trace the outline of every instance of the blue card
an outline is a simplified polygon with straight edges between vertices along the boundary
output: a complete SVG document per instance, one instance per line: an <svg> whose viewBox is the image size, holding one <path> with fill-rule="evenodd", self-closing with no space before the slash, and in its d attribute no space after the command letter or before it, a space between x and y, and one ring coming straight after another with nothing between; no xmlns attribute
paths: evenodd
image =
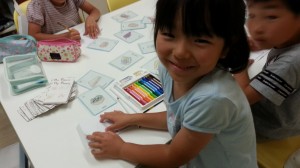
<svg viewBox="0 0 300 168"><path fill-rule="evenodd" d="M153 40L151 41L140 43L138 45L140 49L143 54L147 54L150 53L155 52L154 40L153 42Z"/></svg>
<svg viewBox="0 0 300 168"><path fill-rule="evenodd" d="M102 88L106 88L114 79L110 77L100 73L91 70L87 73L77 81L77 85L78 84L82 86L87 88L88 89L92 89L99 86Z"/></svg>
<svg viewBox="0 0 300 168"><path fill-rule="evenodd" d="M144 18L142 20L143 23L148 24L153 24L155 20L154 17L146 16L144 16Z"/></svg>
<svg viewBox="0 0 300 168"><path fill-rule="evenodd" d="M153 74L158 76L158 66L159 68L160 61L156 55L155 57L143 65L141 68L145 69Z"/></svg>
<svg viewBox="0 0 300 168"><path fill-rule="evenodd" d="M143 35L134 31L130 30L128 31L121 31L115 34L115 36L128 43L131 43L143 37Z"/></svg>
<svg viewBox="0 0 300 168"><path fill-rule="evenodd" d="M127 52L121 55L115 59L110 62L110 64L117 68L121 70L124 70L128 68L138 61L144 57L140 55L131 51L127 51Z"/></svg>
<svg viewBox="0 0 300 168"><path fill-rule="evenodd" d="M134 20L136 21L130 21L122 22L121 26L121 30L124 30L122 31L127 30L142 29L144 29L146 26L147 25L141 22L143 21L139 20Z"/></svg>
<svg viewBox="0 0 300 168"><path fill-rule="evenodd" d="M128 11L124 12L120 14L113 16L112 19L116 20L118 22L122 22L135 17L138 16L137 14L131 11Z"/></svg>
<svg viewBox="0 0 300 168"><path fill-rule="evenodd" d="M89 48L99 50L105 51L109 52L110 51L118 44L118 40L109 39L101 37L95 40L86 47Z"/></svg>
<svg viewBox="0 0 300 168"><path fill-rule="evenodd" d="M116 100L111 97L105 90L100 87L97 87L84 93L78 96L79 99L84 106L94 115L96 115L100 113L110 107L116 104Z"/></svg>

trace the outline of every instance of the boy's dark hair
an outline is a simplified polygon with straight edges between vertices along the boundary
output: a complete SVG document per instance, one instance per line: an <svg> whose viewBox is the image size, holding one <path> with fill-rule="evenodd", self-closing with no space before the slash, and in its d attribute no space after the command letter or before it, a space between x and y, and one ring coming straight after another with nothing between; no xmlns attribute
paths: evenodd
<svg viewBox="0 0 300 168"><path fill-rule="evenodd" d="M218 63L218 67L219 67L232 73L238 72L246 68L248 64L248 60L250 51L244 26L245 20L245 4L243 0L158 0L156 6L156 13L154 33L155 42L159 30L169 30L171 31L174 26L175 18L177 13L180 12L182 17L183 31L187 36L200 36L205 35L210 36L215 35L224 39L224 44L225 58L221 58Z"/></svg>
<svg viewBox="0 0 300 168"><path fill-rule="evenodd" d="M280 0L286 7L288 9L293 13L296 15L300 15L300 0ZM252 3L265 2L269 2L274 0L246 0L247 3Z"/></svg>

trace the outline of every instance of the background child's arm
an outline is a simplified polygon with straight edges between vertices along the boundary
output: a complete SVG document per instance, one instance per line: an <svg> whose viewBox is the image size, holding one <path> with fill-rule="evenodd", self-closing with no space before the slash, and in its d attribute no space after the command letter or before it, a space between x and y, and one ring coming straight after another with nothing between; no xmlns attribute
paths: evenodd
<svg viewBox="0 0 300 168"><path fill-rule="evenodd" d="M244 92L250 104L253 104L257 102L263 98L263 95L262 95L251 86L250 83L249 75L248 74L247 69L246 69L241 72L236 74L234 74L234 77Z"/></svg>
<svg viewBox="0 0 300 168"><path fill-rule="evenodd" d="M65 33L59 34L50 34L42 33L41 30L41 26L37 24L33 23L28 23L28 34L32 36L37 40L48 40L53 39L66 38L74 40L80 41L81 37L80 38L80 34L77 30L73 29L69 29L71 30Z"/></svg>
<svg viewBox="0 0 300 168"><path fill-rule="evenodd" d="M87 1L83 1L85 2L80 6L80 8L89 15L88 16L86 19L85 24L85 31L84 35L88 35L92 38L95 39L100 34L100 30L98 26L97 22L99 19L101 14L99 10Z"/></svg>

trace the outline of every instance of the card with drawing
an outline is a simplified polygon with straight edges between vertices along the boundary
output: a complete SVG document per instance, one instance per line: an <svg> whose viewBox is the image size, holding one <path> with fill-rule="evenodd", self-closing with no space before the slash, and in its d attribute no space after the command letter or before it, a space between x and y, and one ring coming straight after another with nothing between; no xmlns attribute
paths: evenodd
<svg viewBox="0 0 300 168"><path fill-rule="evenodd" d="M160 63L160 62L157 56L155 56L155 57L143 65L141 68L145 69L150 72L154 74L154 75L158 75L158 67Z"/></svg>
<svg viewBox="0 0 300 168"><path fill-rule="evenodd" d="M115 20L118 22L122 22L135 17L138 16L137 14L131 11L126 11L122 13L114 16L111 18Z"/></svg>
<svg viewBox="0 0 300 168"><path fill-rule="evenodd" d="M155 52L154 40L153 42L153 40L151 41L140 43L138 45L140 49L143 54L147 54L150 53Z"/></svg>
<svg viewBox="0 0 300 168"><path fill-rule="evenodd" d="M149 24L153 24L155 20L154 17L146 16L144 16L142 20L142 23Z"/></svg>
<svg viewBox="0 0 300 168"><path fill-rule="evenodd" d="M48 86L45 91L41 94L27 101L22 105L19 107L18 112L26 121L30 121L44 113L45 113L54 108L60 105L56 103L60 101L55 101L54 104L44 104L44 101L48 98L49 94L48 92L53 90L48 88L53 88L53 86ZM77 91L77 86L75 82L72 86L68 99L68 101L72 100L76 97ZM60 79L61 78L57 79L57 78L51 81L56 81L56 84Z"/></svg>
<svg viewBox="0 0 300 168"><path fill-rule="evenodd" d="M134 21L130 21L122 22L121 25L121 30L124 30L122 31L127 30L142 29L146 27L146 24L142 23L142 21L140 20L136 20Z"/></svg>
<svg viewBox="0 0 300 168"><path fill-rule="evenodd" d="M99 50L105 51L109 52L110 51L118 44L118 40L109 39L101 37L95 40L86 47L89 48Z"/></svg>
<svg viewBox="0 0 300 168"><path fill-rule="evenodd" d="M97 117L93 116L93 117L83 121L78 124L77 129L77 130L79 134L81 139L84 146L87 150L90 150L90 147L88 146L89 140L87 140L86 136L91 134L97 131L98 132L105 132L106 127L110 126L112 124L108 122L101 123L100 121L99 123L99 117Z"/></svg>
<svg viewBox="0 0 300 168"><path fill-rule="evenodd" d="M78 84L82 86L87 88L88 89L92 89L99 86L102 88L106 88L114 79L110 77L100 73L96 72L92 70L91 70L88 72L82 77L77 81Z"/></svg>
<svg viewBox="0 0 300 168"><path fill-rule="evenodd" d="M144 57L140 55L131 51L128 51L126 52L110 62L110 64L117 68L121 70L124 70L128 68L132 65Z"/></svg>
<svg viewBox="0 0 300 168"><path fill-rule="evenodd" d="M78 96L79 99L84 106L94 115L96 115L110 107L115 104L116 104L116 100L111 97L105 90L100 87L97 87L84 93Z"/></svg>
<svg viewBox="0 0 300 168"><path fill-rule="evenodd" d="M46 96L43 101L43 104L63 104L67 103L70 96L71 91L74 83L74 79L72 78L55 78L50 81L50 85L47 87L46 92Z"/></svg>
<svg viewBox="0 0 300 168"><path fill-rule="evenodd" d="M130 30L128 31L121 31L115 34L115 36L128 43L131 43L143 37L143 35L134 31Z"/></svg>

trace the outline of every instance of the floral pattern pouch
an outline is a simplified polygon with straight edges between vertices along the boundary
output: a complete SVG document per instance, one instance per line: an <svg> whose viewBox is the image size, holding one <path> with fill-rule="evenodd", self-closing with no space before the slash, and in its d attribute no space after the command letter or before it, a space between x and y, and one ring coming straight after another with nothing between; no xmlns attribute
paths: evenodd
<svg viewBox="0 0 300 168"><path fill-rule="evenodd" d="M67 39L57 39L55 40L42 40L37 42L38 57L39 57L41 61L54 62L76 62L80 55L81 54L80 43L76 41Z"/></svg>

